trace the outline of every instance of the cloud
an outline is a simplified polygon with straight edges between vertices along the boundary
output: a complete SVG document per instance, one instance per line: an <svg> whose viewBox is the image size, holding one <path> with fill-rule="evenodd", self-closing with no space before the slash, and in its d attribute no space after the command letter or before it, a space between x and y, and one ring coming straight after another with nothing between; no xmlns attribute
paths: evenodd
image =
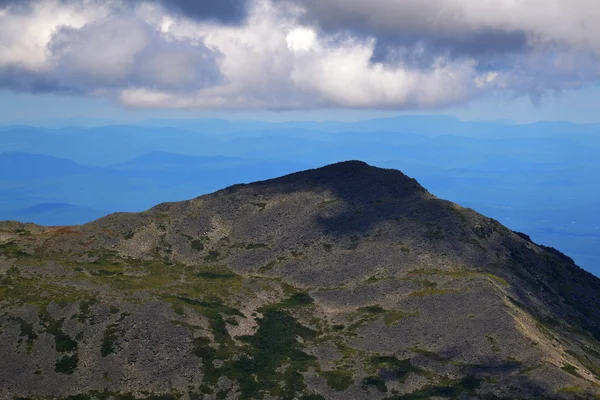
<svg viewBox="0 0 600 400"><path fill-rule="evenodd" d="M60 3L67 6L82 3L89 5L94 3L98 4L105 3L111 3L115 4L120 3L121 7L135 6L142 3L152 3L160 5L170 11L192 19L203 20L213 20L230 24L237 24L244 20L247 14L248 4L248 0L124 0L120 1L108 0L59 0ZM41 0L0 0L0 10L8 8L13 12L24 12L29 11L38 4Z"/></svg>
<svg viewBox="0 0 600 400"><path fill-rule="evenodd" d="M505 48L507 43L513 43L511 35L525 35L537 41L591 46L600 51L600 28L595 22L600 12L600 4L595 0L556 0L549 2L545 0L390 0L372 0L367 2L360 0L292 0L303 8L305 21L316 24L326 31L335 32L342 30L348 30L376 37L396 37L407 36L419 39L434 39L445 38L449 44L453 41L462 42L471 35L483 35L496 40L488 41L492 51L496 45L501 49ZM521 39L515 43L520 47Z"/></svg>
<svg viewBox="0 0 600 400"><path fill-rule="evenodd" d="M157 0L161 5L168 10L178 13L191 18L200 20L211 19L227 23L238 23L242 21L247 17L248 5L246 0Z"/></svg>
<svg viewBox="0 0 600 400"><path fill-rule="evenodd" d="M592 22L600 12L600 3L589 0L556 0L551 3L541 0L395 0L237 0L233 1L135 0L53 0L22 2L0 0L0 83L0 87L17 91L50 91L112 97L128 107L180 108L285 109L339 107L362 108L437 108L463 103L487 95L528 96L537 102L547 94L580 88L600 79L600 28Z"/></svg>
<svg viewBox="0 0 600 400"><path fill-rule="evenodd" d="M220 74L215 61L216 54L208 49L201 43L192 43L188 41L171 41L150 25L133 17L108 17L89 24L79 29L65 28L58 30L49 46L53 68L52 75L74 87L90 91L101 89L118 89L131 86L152 88L157 87L176 92L191 87L200 89L220 81Z"/></svg>

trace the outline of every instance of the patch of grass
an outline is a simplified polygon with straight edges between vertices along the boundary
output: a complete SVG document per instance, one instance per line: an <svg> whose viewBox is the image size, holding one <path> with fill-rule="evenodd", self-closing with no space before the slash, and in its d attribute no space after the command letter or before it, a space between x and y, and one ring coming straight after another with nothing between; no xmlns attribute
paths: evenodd
<svg viewBox="0 0 600 400"><path fill-rule="evenodd" d="M19 246L15 240L13 240L0 244L0 255L4 255L8 258L25 258L32 257L32 254L25 251Z"/></svg>
<svg viewBox="0 0 600 400"><path fill-rule="evenodd" d="M568 350L565 352L575 358L578 362L586 368L597 377L600 377L600 369L589 357L589 355L593 355L597 357L597 353L593 348L585 347L586 352L582 355L571 350Z"/></svg>
<svg viewBox="0 0 600 400"><path fill-rule="evenodd" d="M258 249L269 249L270 247L269 245L260 243L250 243L245 246L245 249L249 250Z"/></svg>
<svg viewBox="0 0 600 400"><path fill-rule="evenodd" d="M488 278L503 286L508 286L508 282L504 279L488 272L482 271L458 270L425 269L416 269L409 272L409 274L413 275L424 276L448 276L454 278L484 277Z"/></svg>
<svg viewBox="0 0 600 400"><path fill-rule="evenodd" d="M410 359L399 360L398 358L390 356L373 356L368 361L371 370L375 369L380 376L385 375L393 375L399 382L403 383L408 375L411 373L415 373L421 375L425 374L423 369L413 366Z"/></svg>
<svg viewBox="0 0 600 400"><path fill-rule="evenodd" d="M28 354L31 354L35 341L38 337L37 333L34 331L33 324L27 322L21 318L17 317L13 317L9 319L19 322L20 328L20 337L26 337L27 351ZM20 338L19 343L22 342Z"/></svg>
<svg viewBox="0 0 600 400"><path fill-rule="evenodd" d="M521 365L522 363L523 362L513 357L508 357L502 360L502 362L506 365Z"/></svg>
<svg viewBox="0 0 600 400"><path fill-rule="evenodd" d="M496 352L500 352L500 348L498 347L496 339L493 337L488 335L486 337L490 345L492 351L498 353Z"/></svg>
<svg viewBox="0 0 600 400"><path fill-rule="evenodd" d="M69 286L69 282L64 279L54 279L46 277L43 278L29 274L16 267L13 267L6 272L0 275L0 295L3 300L12 305L30 304L38 307L39 310L45 310L50 303L53 302L61 306L76 302L89 297L89 293Z"/></svg>
<svg viewBox="0 0 600 400"><path fill-rule="evenodd" d="M568 387L564 387L558 390L558 393L580 393L584 390L580 387L578 386L572 386Z"/></svg>
<svg viewBox="0 0 600 400"><path fill-rule="evenodd" d="M308 394L306 395L302 395L300 398L299 396L299 400L327 400L322 395L318 394Z"/></svg>
<svg viewBox="0 0 600 400"><path fill-rule="evenodd" d="M215 250L211 250L204 258L205 261L210 262L214 262L218 260L220 256L220 254L219 252Z"/></svg>
<svg viewBox="0 0 600 400"><path fill-rule="evenodd" d="M307 306L314 304L314 299L307 293L296 293L292 295L288 298L284 300L280 303L279 307L284 308L293 308Z"/></svg>
<svg viewBox="0 0 600 400"><path fill-rule="evenodd" d="M383 281L390 280L394 280L398 278L392 277L379 277L375 275L374 275L365 280L365 283L369 284L376 283Z"/></svg>
<svg viewBox="0 0 600 400"><path fill-rule="evenodd" d="M578 368L571 364L567 363L566 363L560 368L564 371L570 374L579 378L583 378L578 372Z"/></svg>
<svg viewBox="0 0 600 400"><path fill-rule="evenodd" d="M395 324L404 318L418 315L418 313L407 313L400 311L389 311L378 305L374 305L358 308L355 314L350 319L354 321L347 327L346 333L350 335L356 335L356 330L361 326L368 322L373 321L383 316L384 323L389 327Z"/></svg>
<svg viewBox="0 0 600 400"><path fill-rule="evenodd" d="M484 240L488 239L491 235L482 225L478 224L472 228L472 232L479 238Z"/></svg>
<svg viewBox="0 0 600 400"><path fill-rule="evenodd" d="M79 305L79 314L77 317L79 322L84 322L88 320L91 307L95 304L98 303L98 299L94 298L89 298L91 299L82 300Z"/></svg>
<svg viewBox="0 0 600 400"><path fill-rule="evenodd" d="M258 326L256 335L237 337L244 344L240 347L234 343L226 330L220 332L226 321L215 316L211 320L211 329L215 338L214 342L203 336L194 340L194 354L202 359L203 367L204 385L214 386L222 375L238 382L241 399L261 398L266 394L283 398L293 398L303 394L307 395L302 373L312 367L318 370L316 358L303 352L299 339L310 340L316 336L315 332L298 323L289 311L311 304L313 300L305 294L296 293L283 302L263 307L258 310L264 316L257 320ZM219 367L215 366L215 360L221 360Z"/></svg>
<svg viewBox="0 0 600 400"><path fill-rule="evenodd" d="M69 356L64 356L58 359L55 364L55 372L59 373L68 374L73 374L77 368L78 362L78 354L76 353Z"/></svg>
<svg viewBox="0 0 600 400"><path fill-rule="evenodd" d="M45 311L39 315L40 324L45 327L46 332L54 336L55 340L55 348L58 353L66 353L75 352L78 347L78 343L74 340L61 329L64 321L63 319L59 320L56 320L51 317Z"/></svg>
<svg viewBox="0 0 600 400"><path fill-rule="evenodd" d="M240 389L244 398L256 398L260 392L266 392L276 396L291 398L298 392L302 392L306 389L301 372L307 371L309 367L317 367L316 358L305 353L301 349L297 338L309 339L315 337L315 332L301 325L290 315L275 308L268 307L261 310L264 316L259 322L259 327L255 335L243 339L252 347L247 357L243 357L233 363L230 370L237 377L240 384ZM283 371L279 370L281 365L289 365ZM280 380L285 381L285 386L277 385Z"/></svg>
<svg viewBox="0 0 600 400"><path fill-rule="evenodd" d="M374 386L375 388L381 392L387 392L388 390L385 381L381 377L377 376L368 376L363 379L362 382L363 389L365 389L370 386Z"/></svg>
<svg viewBox="0 0 600 400"><path fill-rule="evenodd" d="M267 203L261 202L253 202L252 204L258 208L260 212L261 211L264 211L267 205Z"/></svg>
<svg viewBox="0 0 600 400"><path fill-rule="evenodd" d="M317 204L317 207L321 208L326 206L340 202L340 200L336 199L329 199L331 200L326 200L321 202Z"/></svg>
<svg viewBox="0 0 600 400"><path fill-rule="evenodd" d="M196 279L197 278L213 280L227 280L235 278L236 274L225 268L215 267L217 268L204 268L195 274Z"/></svg>
<svg viewBox="0 0 600 400"><path fill-rule="evenodd" d="M115 354L118 350L118 340L122 332L119 324L110 324L106 329L103 336L103 341L101 347L101 356L106 357L111 354Z"/></svg>
<svg viewBox="0 0 600 400"><path fill-rule="evenodd" d="M335 390L339 391L343 391L347 389L353 382L353 374L347 371L339 371L336 370L332 371L321 371L320 374L322 377L326 379L328 386Z"/></svg>
<svg viewBox="0 0 600 400"><path fill-rule="evenodd" d="M431 295L444 294L458 292L461 290L451 289L436 289L438 283L426 280L421 282L424 288L420 290L410 293L409 296L422 297Z"/></svg>
<svg viewBox="0 0 600 400"><path fill-rule="evenodd" d="M411 317L419 315L418 314L418 312L410 313L405 313L401 311L389 311L385 313L384 318L384 322L388 327L392 326L396 324L403 319L407 317Z"/></svg>
<svg viewBox="0 0 600 400"><path fill-rule="evenodd" d="M428 296L432 296L438 294L442 294L455 293L459 291L457 290L445 289L425 289L421 290L417 290L416 292L412 292L409 296L421 297Z"/></svg>
<svg viewBox="0 0 600 400"><path fill-rule="evenodd" d="M445 236L444 235L443 229L440 227L434 227L436 228L430 229L425 233L425 237L431 240L435 241L439 241L443 240Z"/></svg>
<svg viewBox="0 0 600 400"><path fill-rule="evenodd" d="M439 383L432 385L428 385L409 394L391 396L387 399L394 400L427 400L433 397L456 398L463 393L470 395L475 395L477 390L481 384L481 379L470 375L463 378L454 380L448 379L442 379Z"/></svg>
<svg viewBox="0 0 600 400"><path fill-rule="evenodd" d="M205 248L203 241L199 239L195 239L190 242L191 246L192 249L199 252L204 250Z"/></svg>
<svg viewBox="0 0 600 400"><path fill-rule="evenodd" d="M412 348L408 349L414 353L424 356L438 362L445 364L447 364L451 362L451 360L436 353L431 351L414 347Z"/></svg>
<svg viewBox="0 0 600 400"><path fill-rule="evenodd" d="M333 248L333 246L331 244L327 243L323 243L322 245L324 250L327 252L331 253Z"/></svg>

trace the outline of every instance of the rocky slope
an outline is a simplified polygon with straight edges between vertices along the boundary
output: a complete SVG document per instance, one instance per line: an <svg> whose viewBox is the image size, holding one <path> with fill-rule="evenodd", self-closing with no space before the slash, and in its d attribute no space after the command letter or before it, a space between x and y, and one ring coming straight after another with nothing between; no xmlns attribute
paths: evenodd
<svg viewBox="0 0 600 400"><path fill-rule="evenodd" d="M239 185L185 202L162 204L144 213L111 215L86 225L73 227L43 227L12 222L0 223L0 399L215 399L220 398L379 399L513 399L517 398L600 399L600 281L554 249L536 245L525 235L512 232L498 222L431 195L414 180L395 170L378 169L355 160L247 185Z"/></svg>

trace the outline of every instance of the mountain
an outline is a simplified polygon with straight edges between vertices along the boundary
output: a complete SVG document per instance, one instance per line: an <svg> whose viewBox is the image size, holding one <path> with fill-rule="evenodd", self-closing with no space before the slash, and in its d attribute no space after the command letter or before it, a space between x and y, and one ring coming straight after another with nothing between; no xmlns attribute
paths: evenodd
<svg viewBox="0 0 600 400"><path fill-rule="evenodd" d="M185 199L198 194L208 193L236 183L267 179L308 168L310 164L271 160L259 160L236 157L207 157L183 155L155 151L124 163L105 167L89 166L50 156L16 152L0 153L0 219L16 220L46 225L61 225L86 223L116 211L141 211L161 201L173 201ZM47 205L71 204L71 209L49 210Z"/></svg>
<svg viewBox="0 0 600 400"><path fill-rule="evenodd" d="M96 172L97 168L78 164L68 159L63 159L41 154L31 154L20 152L6 152L0 154L0 180L35 179L45 179L53 177L89 174Z"/></svg>
<svg viewBox="0 0 600 400"><path fill-rule="evenodd" d="M15 217L20 221L34 221L39 224L46 225L61 225L66 223L73 224L78 224L91 221L107 215L105 211L87 207L83 207L65 203L40 203L26 208L9 213L11 217ZM4 214L0 212L0 219Z"/></svg>
<svg viewBox="0 0 600 400"><path fill-rule="evenodd" d="M376 168L355 160L251 184L238 185L187 201L161 204L145 212L113 214L82 226L48 227L10 222L0 224L0 399L212 399L216 398L357 399L600 399L600 280L576 266L570 258L467 208L436 198L414 180L396 170Z"/></svg>

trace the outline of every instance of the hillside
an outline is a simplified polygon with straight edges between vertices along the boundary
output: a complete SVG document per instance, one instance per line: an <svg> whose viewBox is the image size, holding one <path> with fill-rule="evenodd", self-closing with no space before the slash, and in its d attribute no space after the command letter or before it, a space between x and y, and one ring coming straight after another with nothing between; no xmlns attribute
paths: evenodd
<svg viewBox="0 0 600 400"><path fill-rule="evenodd" d="M82 226L48 227L12 222L0 223L0 399L213 399L217 398L382 399L592 399L600 397L600 280L576 266L570 258L469 209L436 198L414 180L395 170L374 168L355 160L246 185L238 185L184 202L162 204L142 213L114 214Z"/></svg>

